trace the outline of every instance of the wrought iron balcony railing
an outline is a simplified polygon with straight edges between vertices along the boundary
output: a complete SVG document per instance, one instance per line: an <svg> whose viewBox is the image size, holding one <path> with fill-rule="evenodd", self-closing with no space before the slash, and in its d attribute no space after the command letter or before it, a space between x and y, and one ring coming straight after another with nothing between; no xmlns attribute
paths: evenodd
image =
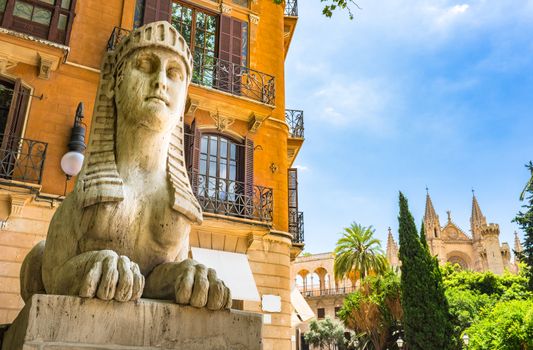
<svg viewBox="0 0 533 350"><path fill-rule="evenodd" d="M326 289L314 289L306 290L300 287L300 291L305 298L312 297L318 297L332 295L343 295L351 293L355 291L355 287L351 286L349 287L330 288Z"/></svg>
<svg viewBox="0 0 533 350"><path fill-rule="evenodd" d="M298 110L286 109L285 114L286 121L289 127L289 132L291 137L296 138L304 138L304 113L302 110Z"/></svg>
<svg viewBox="0 0 533 350"><path fill-rule="evenodd" d="M211 88L229 93L233 95L244 97L270 105L275 105L275 78L270 75L214 57L195 54L193 72L192 83L202 86ZM115 27L108 41L107 50L111 52L131 31L119 27Z"/></svg>
<svg viewBox="0 0 533 350"><path fill-rule="evenodd" d="M114 27L114 28L108 41L107 47L107 51L111 51L115 49L115 48L122 40L124 38L132 31L122 28L118 27Z"/></svg>
<svg viewBox="0 0 533 350"><path fill-rule="evenodd" d="M194 84L219 90L238 96L246 97L256 101L270 105L274 105L275 101L275 80L273 76L242 66L214 57L195 55L192 81Z"/></svg>
<svg viewBox="0 0 533 350"><path fill-rule="evenodd" d="M304 243L304 212L296 212L289 209L289 232L293 235L292 243Z"/></svg>
<svg viewBox="0 0 533 350"><path fill-rule="evenodd" d="M298 11L297 0L286 0L285 5L285 10L284 12L285 16L290 16L297 17L298 15Z"/></svg>
<svg viewBox="0 0 533 350"><path fill-rule="evenodd" d="M42 174L48 143L28 139L24 139L20 137L11 135L0 134L1 145L0 148L0 178L30 183L40 184L42 180Z"/></svg>
<svg viewBox="0 0 533 350"><path fill-rule="evenodd" d="M208 176L196 173L189 173L189 175L193 191L201 206L204 212L224 215L255 220L267 222L271 222L273 217L273 189L262 186L249 186L243 182Z"/></svg>

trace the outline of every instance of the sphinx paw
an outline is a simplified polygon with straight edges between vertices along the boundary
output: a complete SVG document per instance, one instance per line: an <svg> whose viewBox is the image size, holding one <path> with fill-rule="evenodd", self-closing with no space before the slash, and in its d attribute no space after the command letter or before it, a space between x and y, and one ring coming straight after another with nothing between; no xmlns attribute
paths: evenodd
<svg viewBox="0 0 533 350"><path fill-rule="evenodd" d="M193 260L187 259L180 263L179 268L179 272L175 284L175 299L178 304L190 305L197 308L206 307L211 310L227 309L231 307L231 295L230 291L221 280L217 278L215 270L197 263Z"/></svg>
<svg viewBox="0 0 533 350"><path fill-rule="evenodd" d="M80 297L92 298L96 297L103 300L109 300L114 299L121 302L140 299L144 286L144 277L140 272L138 265L125 256L120 256L112 250L104 250L96 253L95 255L87 265L85 276L81 285L79 293Z"/></svg>

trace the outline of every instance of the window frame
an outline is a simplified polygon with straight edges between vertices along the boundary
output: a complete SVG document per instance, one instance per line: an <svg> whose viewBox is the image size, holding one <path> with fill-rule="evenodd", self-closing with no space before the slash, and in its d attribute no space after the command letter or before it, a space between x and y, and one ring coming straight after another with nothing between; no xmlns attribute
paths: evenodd
<svg viewBox="0 0 533 350"><path fill-rule="evenodd" d="M243 182L245 163L244 157L240 147L245 147L244 144L225 134L213 132L201 132L200 146L198 174L203 176L214 177L218 180L228 181ZM227 156L226 172L227 176L223 178L220 176L221 158L220 146L222 139L227 141ZM209 169L210 157L213 155L210 153L211 147L211 137L216 137L217 141L216 164L216 175L210 174ZM235 144L235 179L231 179L229 176L230 166L230 160L231 144ZM202 151L202 140L207 136L206 170L206 174L201 173Z"/></svg>
<svg viewBox="0 0 533 350"><path fill-rule="evenodd" d="M0 27L7 29L12 30L57 43L68 46L70 39L72 24L75 17L75 9L77 0L71 0L69 8L65 9L61 7L62 0L55 0L54 5L38 0L7 0L5 8L0 17L1 18ZM16 1L22 1L34 7L39 7L51 12L50 24L46 25L30 20L25 19L14 15ZM58 29L60 15L67 15L67 22L64 30Z"/></svg>
<svg viewBox="0 0 533 350"><path fill-rule="evenodd" d="M194 57L196 46L196 26L197 12L202 12L207 15L215 17L216 22L215 37L215 46L214 50L215 56L213 57L218 57L218 53L220 36L220 14L210 9L203 7L185 1L173 0L171 1L170 22L174 27L172 19L172 4L178 4L185 7L193 10L192 20L191 25L191 42L187 43L191 51L191 53ZM179 29L175 28L181 33Z"/></svg>

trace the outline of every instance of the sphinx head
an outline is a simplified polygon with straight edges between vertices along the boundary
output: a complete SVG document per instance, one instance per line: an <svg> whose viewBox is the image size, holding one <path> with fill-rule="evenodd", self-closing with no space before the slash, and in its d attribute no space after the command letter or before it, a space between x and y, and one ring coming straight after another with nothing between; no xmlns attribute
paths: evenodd
<svg viewBox="0 0 533 350"><path fill-rule="evenodd" d="M136 29L122 40L115 49L107 53L102 64L100 85L96 99L86 160L77 182L77 188L83 207L106 202L115 202L124 200L123 180L118 171L115 157L116 143L115 135L121 132L124 127L133 126L156 132L170 134L170 146L168 150L167 167L170 182L174 190L171 195L172 207L186 216L193 222L202 222L201 208L191 189L185 167L184 150L183 117L187 96L187 89L192 77L192 56L185 40L167 21L161 21L147 24Z"/></svg>
<svg viewBox="0 0 533 350"><path fill-rule="evenodd" d="M183 115L185 105L188 86L190 82L192 66L190 52L184 40L175 29L167 22L158 22L141 27L136 30L120 43L116 50L115 68L112 82L108 87L108 96L115 99L117 118L123 118L126 123L158 132L168 132L174 129Z"/></svg>

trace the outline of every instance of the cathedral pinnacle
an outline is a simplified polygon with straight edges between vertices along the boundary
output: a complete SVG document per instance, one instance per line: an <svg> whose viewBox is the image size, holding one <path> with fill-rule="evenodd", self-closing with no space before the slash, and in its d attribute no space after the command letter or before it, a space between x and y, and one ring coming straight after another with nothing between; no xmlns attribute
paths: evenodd
<svg viewBox="0 0 533 350"><path fill-rule="evenodd" d="M515 254L518 253L522 252L523 249L517 232L515 230L514 235L514 248Z"/></svg>
<svg viewBox="0 0 533 350"><path fill-rule="evenodd" d="M474 192L474 190L472 190L473 194L472 203L472 210L471 219L470 219L472 227L479 225L486 225L486 219L483 215L481 210Z"/></svg>
<svg viewBox="0 0 533 350"><path fill-rule="evenodd" d="M427 193L426 198L426 203L424 219L425 222L429 222L433 223L438 222L438 217L433 206L431 198L428 190L426 186Z"/></svg>

